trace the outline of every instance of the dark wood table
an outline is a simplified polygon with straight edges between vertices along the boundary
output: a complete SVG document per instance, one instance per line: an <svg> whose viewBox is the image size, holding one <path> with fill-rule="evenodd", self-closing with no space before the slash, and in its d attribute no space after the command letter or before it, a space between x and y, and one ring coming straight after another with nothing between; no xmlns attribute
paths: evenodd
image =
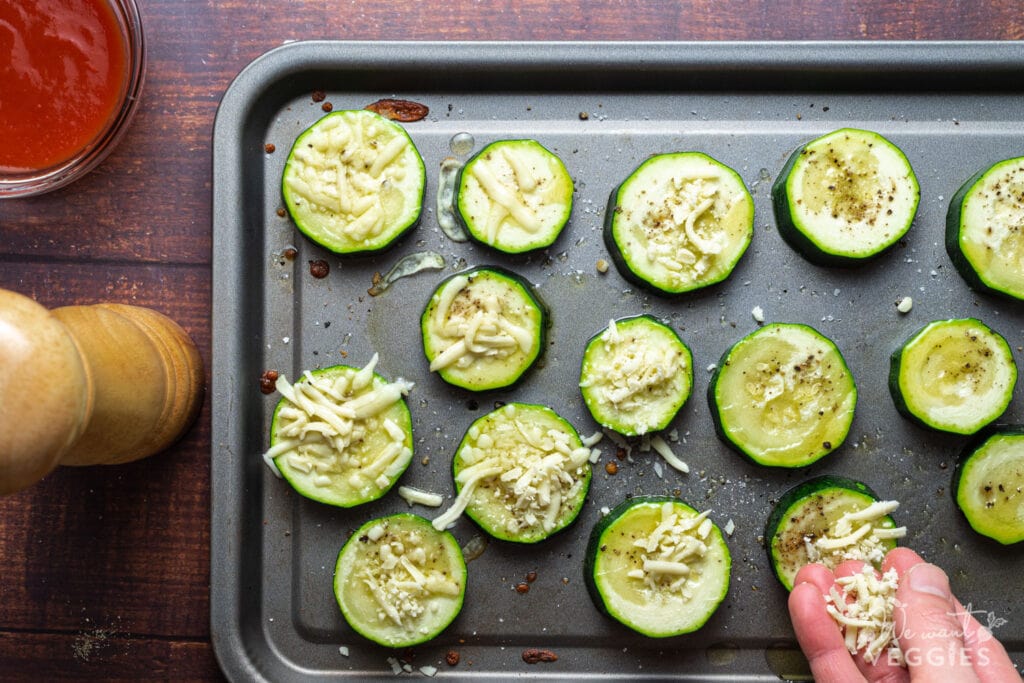
<svg viewBox="0 0 1024 683"><path fill-rule="evenodd" d="M32 296L48 307L111 301L154 307L178 321L195 339L209 368L211 341L211 133L218 102L233 77L252 59L285 41L306 39L405 40L577 40L1024 39L1024 18L1018 0L965 3L925 0L911 4L866 0L821 4L792 0L737 2L590 0L583 2L452 0L445 2L253 2L249 0L139 0L145 22L149 62L142 106L129 133L111 157L89 176L64 190L37 198L0 201L0 286ZM193 429L166 453L123 467L60 468L31 489L0 499L0 680L221 680L209 637L210 478L210 411L207 403Z"/></svg>

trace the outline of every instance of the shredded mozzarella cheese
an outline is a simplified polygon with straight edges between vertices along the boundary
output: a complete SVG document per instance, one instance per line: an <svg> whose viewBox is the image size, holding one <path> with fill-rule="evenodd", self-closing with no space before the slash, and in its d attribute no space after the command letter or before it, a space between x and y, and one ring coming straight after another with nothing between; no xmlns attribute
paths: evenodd
<svg viewBox="0 0 1024 683"><path fill-rule="evenodd" d="M304 145L298 147L292 152L289 171L284 181L293 195L296 204L307 203L314 208L338 214L336 229L354 241L368 240L380 234L388 223L407 209L399 189L415 171L416 150L406 137L373 117L358 115L341 114L325 119L307 134Z"/></svg>
<svg viewBox="0 0 1024 683"><path fill-rule="evenodd" d="M861 573L835 579L839 587L834 587L826 597L826 609L843 631L845 644L851 655L862 651L865 661L874 664L886 650L890 661L902 664L904 660L895 632L893 613L896 603L896 590L898 586L898 575L892 568L879 576L870 565L865 564Z"/></svg>
<svg viewBox="0 0 1024 683"><path fill-rule="evenodd" d="M355 580L365 585L377 605L377 621L388 622L399 627L407 627L429 612L433 598L458 596L461 590L460 584L446 572L433 567L436 559L427 553L421 533L398 529L381 524L373 527L366 535L366 543L376 544L377 552L365 552L356 570ZM428 551L443 553L443 550Z"/></svg>
<svg viewBox="0 0 1024 683"><path fill-rule="evenodd" d="M664 458L667 463L676 469L684 473L689 473L690 470L687 464L676 456L669 445L662 437L655 435L650 440L651 447L660 455Z"/></svg>
<svg viewBox="0 0 1024 683"><path fill-rule="evenodd" d="M631 414L631 418L638 421L636 434L645 434L653 425L643 423L644 418L654 418L645 414L647 408L661 396L676 392L680 376L685 376L686 361L679 349L661 344L648 344L642 339L623 335L613 319L601 335L604 352L607 356L598 367L594 367L588 379L580 384L581 388L591 389L591 395L599 399L608 409Z"/></svg>
<svg viewBox="0 0 1024 683"><path fill-rule="evenodd" d="M503 504L508 510L508 532L517 533L534 526L550 532L555 527L563 506L572 502L583 483L581 475L592 455L591 449L579 443L578 438L550 423L524 422L528 415L521 412L515 404L510 404L491 415L486 429L480 429L475 425L467 432L466 441L458 455L464 466L455 478L461 489L451 507L433 521L434 527L440 530L450 527L468 506L479 488L487 487L488 504Z"/></svg>
<svg viewBox="0 0 1024 683"><path fill-rule="evenodd" d="M907 531L905 527L884 527L879 525L880 520L895 511L899 506L898 501L876 501L865 508L844 513L829 531L817 538L805 537L804 542L808 558L812 562L821 562L832 568L846 560L859 560L875 566L879 566L888 548L883 541L905 537Z"/></svg>
<svg viewBox="0 0 1024 683"><path fill-rule="evenodd" d="M430 507L438 507L443 504L443 498L441 495L429 492L409 486L400 486L398 490L399 496L406 500L411 507L414 504L419 504Z"/></svg>
<svg viewBox="0 0 1024 683"><path fill-rule="evenodd" d="M460 369L467 368L479 359L501 360L530 350L534 343L534 331L519 323L493 288L487 289L485 280L480 294L472 292L470 277L458 276L449 281L440 292L430 322L430 332L440 340L439 347L444 349L430 361L429 369L433 372L453 366Z"/></svg>
<svg viewBox="0 0 1024 683"><path fill-rule="evenodd" d="M283 459L283 465L307 476L314 486L325 488L344 482L359 491L368 491L371 487L386 488L411 459L412 449L405 445L406 431L388 416L388 411L408 394L414 384L400 379L390 384L373 377L379 355L375 354L361 370L330 376L305 373L303 381L291 384L283 374L277 378L276 389L287 401L278 411L275 435L276 443L264 453L264 459L280 477L277 458Z"/></svg>
<svg viewBox="0 0 1024 683"><path fill-rule="evenodd" d="M713 526L709 517L710 511L705 511L691 517L680 515L671 502L665 502L659 508L660 522L650 534L636 538L632 543L635 548L634 565L627 573L628 577L642 582L652 590L677 592L685 597L700 580L703 569L703 558L709 550L706 542Z"/></svg>
<svg viewBox="0 0 1024 683"><path fill-rule="evenodd" d="M697 222L706 214L710 214L712 226L728 212L739 197L725 197L720 193L721 179L717 174L707 174L706 177L674 178L667 184L665 196L651 202L645 215L638 217L647 239L646 257L649 262L661 265L666 271L666 276L677 284L702 275L714 265L715 258L725 247L723 236L708 228L698 228Z"/></svg>

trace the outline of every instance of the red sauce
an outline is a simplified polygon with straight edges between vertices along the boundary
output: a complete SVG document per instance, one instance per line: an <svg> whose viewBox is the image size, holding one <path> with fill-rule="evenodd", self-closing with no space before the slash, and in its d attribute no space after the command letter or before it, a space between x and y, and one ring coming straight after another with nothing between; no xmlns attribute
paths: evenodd
<svg viewBox="0 0 1024 683"><path fill-rule="evenodd" d="M66 161L96 138L117 112L127 78L127 45L114 11L107 0L0 0L0 141L0 171L19 172L44 169Z"/></svg>

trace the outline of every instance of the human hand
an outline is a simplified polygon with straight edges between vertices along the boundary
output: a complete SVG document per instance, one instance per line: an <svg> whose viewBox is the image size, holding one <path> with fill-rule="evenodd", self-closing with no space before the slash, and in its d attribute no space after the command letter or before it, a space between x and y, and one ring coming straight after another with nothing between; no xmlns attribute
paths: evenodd
<svg viewBox="0 0 1024 683"><path fill-rule="evenodd" d="M910 549L898 548L886 555L881 571L894 569L900 580L896 594L898 606L894 611L895 632L907 663L906 669L890 661L884 655L871 664L859 653L855 656L848 652L839 626L826 611L825 597L834 586L836 577L848 576L862 570L863 562L845 562L833 572L819 564L804 566L797 575L788 605L798 641L808 660L816 680L822 683L947 683L951 682L1012 683L1022 680L1002 645L951 594L947 577L939 568L926 562Z"/></svg>

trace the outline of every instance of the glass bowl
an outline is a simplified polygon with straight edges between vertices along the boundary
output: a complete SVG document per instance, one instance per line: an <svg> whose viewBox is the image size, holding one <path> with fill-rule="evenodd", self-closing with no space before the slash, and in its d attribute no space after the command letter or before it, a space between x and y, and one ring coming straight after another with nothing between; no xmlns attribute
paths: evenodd
<svg viewBox="0 0 1024 683"><path fill-rule="evenodd" d="M13 172L0 170L0 199L32 196L52 191L70 184L96 167L116 146L126 131L136 111L141 94L145 77L146 55L143 27L139 10L135 0L105 0L113 11L126 51L125 68L127 73L113 114L94 137L70 157L51 166L34 170Z"/></svg>

